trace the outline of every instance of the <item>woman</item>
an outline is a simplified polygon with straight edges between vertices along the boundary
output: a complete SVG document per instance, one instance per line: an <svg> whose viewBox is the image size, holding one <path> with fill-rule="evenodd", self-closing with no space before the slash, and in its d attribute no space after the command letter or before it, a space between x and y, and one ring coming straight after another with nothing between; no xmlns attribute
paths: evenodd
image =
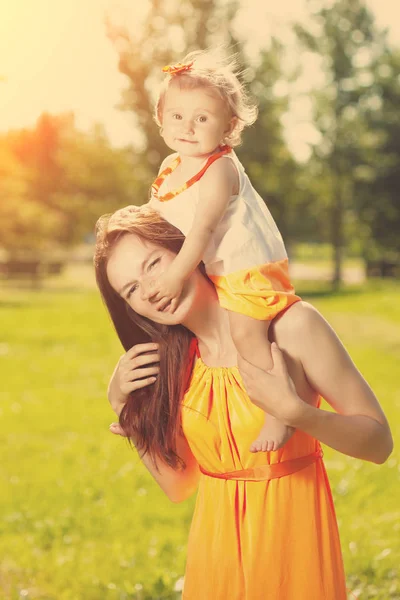
<svg viewBox="0 0 400 600"><path fill-rule="evenodd" d="M174 314L150 302L152 283L170 264L184 242L184 236L148 206L126 208L99 220L95 259L96 279L126 353L120 359L110 382L109 400L120 421L110 430L129 437L141 452L142 461L172 502L181 502L199 489L189 537L183 600L342 600L346 598L345 576L332 497L322 458L320 441L344 454L382 464L392 452L392 437L379 403L330 327L315 309L299 301L273 321L269 336L279 347L273 345L274 368L267 372L242 361L236 367L236 349L230 336L228 316L220 306L214 287L200 266L187 279ZM276 452L250 453L250 443L263 421L265 410L297 430L287 443ZM331 413L318 408L322 395L337 412Z"/></svg>

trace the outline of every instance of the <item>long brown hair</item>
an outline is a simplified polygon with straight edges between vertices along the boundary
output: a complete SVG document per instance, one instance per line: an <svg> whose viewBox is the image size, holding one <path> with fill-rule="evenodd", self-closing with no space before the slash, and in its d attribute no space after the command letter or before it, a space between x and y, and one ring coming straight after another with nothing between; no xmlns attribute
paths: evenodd
<svg viewBox="0 0 400 600"><path fill-rule="evenodd" d="M133 440L138 450L149 454L157 469L156 458L160 459L173 468L185 468L185 464L176 451L176 438L180 428L180 404L188 383L193 362L189 356L189 346L194 335L182 325L161 325L136 313L128 304L110 285L107 275L107 263L117 242L126 234L134 234L142 240L149 241L178 254L186 237L176 228L164 219L151 207L145 205L140 207L130 206L120 210L113 214L101 216L96 225L96 245L94 257L96 281L121 343L126 351L136 344L152 342L159 344L160 364L160 372L155 383L130 393L129 398L121 412L119 421L131 444ZM200 263L199 268L206 277L204 264Z"/></svg>

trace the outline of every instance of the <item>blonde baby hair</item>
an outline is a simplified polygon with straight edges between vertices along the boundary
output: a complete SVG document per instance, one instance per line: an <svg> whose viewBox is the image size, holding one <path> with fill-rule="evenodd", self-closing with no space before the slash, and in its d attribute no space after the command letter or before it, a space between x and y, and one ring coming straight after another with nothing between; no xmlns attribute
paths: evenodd
<svg viewBox="0 0 400 600"><path fill-rule="evenodd" d="M225 138L224 142L233 147L241 144L241 134L244 128L254 123L258 113L257 106L249 100L244 86L238 79L239 72L237 55L226 56L225 52L220 48L193 51L186 55L182 62L174 66L168 66L163 69L167 74L160 88L155 109L155 119L158 125L162 127L162 114L165 96L170 85L177 82L182 89L207 88L215 91L225 101L230 117L237 117L237 124L231 133Z"/></svg>

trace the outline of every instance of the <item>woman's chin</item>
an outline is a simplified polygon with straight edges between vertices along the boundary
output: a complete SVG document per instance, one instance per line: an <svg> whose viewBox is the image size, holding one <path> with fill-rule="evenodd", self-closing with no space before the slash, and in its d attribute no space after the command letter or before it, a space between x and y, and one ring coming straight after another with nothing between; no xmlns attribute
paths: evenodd
<svg viewBox="0 0 400 600"><path fill-rule="evenodd" d="M191 303L191 295L189 290L184 290L182 293L177 306L174 313L170 313L168 305L164 311L159 311L159 315L163 315L170 320L171 324L179 324L183 321L187 314L190 309Z"/></svg>

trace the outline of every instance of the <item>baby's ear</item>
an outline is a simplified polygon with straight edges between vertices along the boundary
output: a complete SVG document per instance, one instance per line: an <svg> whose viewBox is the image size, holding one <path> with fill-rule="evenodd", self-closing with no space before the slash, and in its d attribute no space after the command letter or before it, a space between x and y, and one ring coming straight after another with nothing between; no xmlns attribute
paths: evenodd
<svg viewBox="0 0 400 600"><path fill-rule="evenodd" d="M226 131L225 132L224 131L225 135L230 135L234 130L237 125L238 121L238 117L235 116L231 118L228 124Z"/></svg>

